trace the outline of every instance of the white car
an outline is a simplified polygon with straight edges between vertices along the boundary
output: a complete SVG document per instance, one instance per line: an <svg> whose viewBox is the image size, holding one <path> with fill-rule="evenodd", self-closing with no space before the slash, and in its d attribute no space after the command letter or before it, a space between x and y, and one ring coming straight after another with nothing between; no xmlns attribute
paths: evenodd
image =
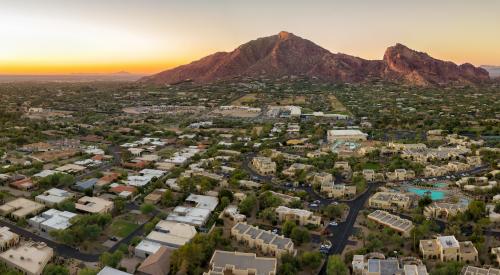
<svg viewBox="0 0 500 275"><path fill-rule="evenodd" d="M334 221L333 221L328 224L331 226L338 226L338 223Z"/></svg>

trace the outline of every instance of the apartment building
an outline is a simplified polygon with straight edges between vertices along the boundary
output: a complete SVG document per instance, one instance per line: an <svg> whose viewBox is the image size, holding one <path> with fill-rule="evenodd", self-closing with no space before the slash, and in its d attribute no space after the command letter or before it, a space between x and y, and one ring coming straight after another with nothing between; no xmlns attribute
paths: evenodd
<svg viewBox="0 0 500 275"><path fill-rule="evenodd" d="M340 198L352 196L356 195L356 186L351 186L342 184L338 184L334 185L333 184L325 189L323 185L321 187L321 192L325 193L328 197L333 198Z"/></svg>
<svg viewBox="0 0 500 275"><path fill-rule="evenodd" d="M474 246L472 242L468 241L460 242L453 236L440 236L435 239L427 240L420 240L419 247L421 253L424 259L438 259L441 261L457 261L469 263L478 262L478 251Z"/></svg>
<svg viewBox="0 0 500 275"><path fill-rule="evenodd" d="M368 219L380 224L388 227L394 230L399 233L403 236L408 237L410 236L411 231L414 227L413 223L409 220L401 218L398 216L394 215L382 210L377 210L368 215Z"/></svg>
<svg viewBox="0 0 500 275"><path fill-rule="evenodd" d="M275 275L277 271L277 258L257 257L255 253L245 253L234 251L235 252L216 250L211 258L209 266L209 271L204 273L204 275L226 275L230 274L247 275Z"/></svg>
<svg viewBox="0 0 500 275"><path fill-rule="evenodd" d="M437 177L445 175L448 173L448 169L445 167L433 165L427 165L424 169L424 171L423 172L425 177Z"/></svg>
<svg viewBox="0 0 500 275"><path fill-rule="evenodd" d="M360 275L395 275L393 274L402 275L428 275L427 269L425 265L421 264L401 264L398 259L394 258L389 258L385 259L385 257L379 258L368 258L364 255L354 255L352 263L353 270L353 274Z"/></svg>
<svg viewBox="0 0 500 275"><path fill-rule="evenodd" d="M252 165L257 172L262 175L266 176L270 175L274 175L276 172L276 163L271 160L271 158L265 157L254 157L252 160Z"/></svg>
<svg viewBox="0 0 500 275"><path fill-rule="evenodd" d="M331 183L332 185L334 182L333 176L331 173L321 172L319 173L314 173L313 177L312 178L312 183L321 185L326 184L326 185Z"/></svg>
<svg viewBox="0 0 500 275"><path fill-rule="evenodd" d="M390 192L377 192L369 199L368 203L369 207L389 210L390 209L409 209L412 204L412 200L410 196L402 193Z"/></svg>
<svg viewBox="0 0 500 275"><path fill-rule="evenodd" d="M296 252L292 240L283 236L278 235L265 230L260 229L257 227L245 224L246 223L238 223L232 227L231 231L231 235L238 241L246 245L251 248L255 248L261 251L262 253L274 256L279 257L283 254L288 253L294 255Z"/></svg>
<svg viewBox="0 0 500 275"><path fill-rule="evenodd" d="M316 225L320 225L321 221L321 217L313 215L311 211L300 209L289 208L285 206L280 206L275 210L279 220L281 222L289 220L293 221L301 225L305 225L309 224Z"/></svg>
<svg viewBox="0 0 500 275"><path fill-rule="evenodd" d="M298 173L302 171L307 171L313 168L313 167L314 166L305 164L299 163L293 163L291 166L281 172L286 176L289 177L293 177Z"/></svg>

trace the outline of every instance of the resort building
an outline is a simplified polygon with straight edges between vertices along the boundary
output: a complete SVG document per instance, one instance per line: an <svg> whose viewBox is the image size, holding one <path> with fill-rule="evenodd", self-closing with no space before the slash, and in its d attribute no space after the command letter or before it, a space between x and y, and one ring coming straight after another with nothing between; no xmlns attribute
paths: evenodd
<svg viewBox="0 0 500 275"><path fill-rule="evenodd" d="M204 273L204 275L228 275L232 274L245 275L276 275L277 269L277 258L257 257L255 253L244 253L235 251L235 252L216 250L211 258L209 266L209 271Z"/></svg>
<svg viewBox="0 0 500 275"><path fill-rule="evenodd" d="M321 186L321 192L327 194L328 197L333 198L340 198L352 196L356 195L356 186L350 186L342 184L338 184L334 185L332 183L332 185L327 187L326 189L324 185Z"/></svg>
<svg viewBox="0 0 500 275"><path fill-rule="evenodd" d="M448 173L448 169L447 169L444 167L442 167L434 165L428 165L424 168L424 172L423 172L425 177L437 177L445 175Z"/></svg>
<svg viewBox="0 0 500 275"><path fill-rule="evenodd" d="M414 227L413 223L409 220L401 218L400 217L381 210L377 210L368 215L368 219L380 224L388 227L394 230L402 235L406 237L410 236L411 231Z"/></svg>
<svg viewBox="0 0 500 275"><path fill-rule="evenodd" d="M252 165L257 172L262 175L266 176L270 175L274 175L276 172L276 163L271 160L271 158L263 157L254 157L252 160Z"/></svg>
<svg viewBox="0 0 500 275"><path fill-rule="evenodd" d="M25 274L32 275L38 275L42 274L43 270L47 264L52 258L54 253L52 248L43 243L28 242L24 244L16 247L13 247L4 252L0 254L0 260L10 267L18 270Z"/></svg>
<svg viewBox="0 0 500 275"><path fill-rule="evenodd" d="M386 177L388 181L402 181L409 180L415 178L415 173L413 170L399 169L395 169L395 171L393 172L388 172L386 173Z"/></svg>
<svg viewBox="0 0 500 275"><path fill-rule="evenodd" d="M312 181L313 184L317 184L321 185L325 184L326 185L335 183L334 182L333 176L331 173L321 172L319 173L314 173Z"/></svg>
<svg viewBox="0 0 500 275"><path fill-rule="evenodd" d="M348 162L346 161L338 161L334 163L334 168L338 170L346 172L350 172L351 170L351 168Z"/></svg>
<svg viewBox="0 0 500 275"><path fill-rule="evenodd" d="M368 258L364 255L354 255L352 263L353 270L353 274L360 275L424 275L428 275L427 269L425 265L421 264L406 264L401 267L399 260L395 258L390 258L386 259L382 254L376 258Z"/></svg>
<svg viewBox="0 0 500 275"><path fill-rule="evenodd" d="M375 181L376 175L375 171L372 169L365 169L362 171L362 175L366 181L371 182Z"/></svg>
<svg viewBox="0 0 500 275"><path fill-rule="evenodd" d="M460 242L453 236L440 236L435 239L429 240L420 240L419 247L424 259L438 259L442 261L457 261L469 263L478 262L478 252L474 246L472 242L468 241Z"/></svg>
<svg viewBox="0 0 500 275"><path fill-rule="evenodd" d="M11 232L9 227L4 226L0 228L0 251L4 251L9 248L15 245L19 242L19 235L15 233Z"/></svg>
<svg viewBox="0 0 500 275"><path fill-rule="evenodd" d="M81 198L75 203L75 208L80 211L89 213L93 214L97 214L110 213L113 208L114 203L111 201L97 197L90 197L86 196Z"/></svg>
<svg viewBox="0 0 500 275"><path fill-rule="evenodd" d="M12 217L17 220L26 218L30 216L35 215L41 212L45 207L44 205L24 198L18 198L14 200L4 204L5 205L0 206L0 214L4 216L10 215Z"/></svg>
<svg viewBox="0 0 500 275"><path fill-rule="evenodd" d="M459 213L463 212L467 210L467 206L463 204L457 203L435 202L433 202L433 203L425 207L423 212L424 216L428 217L429 218L448 219L449 217L454 216Z"/></svg>
<svg viewBox="0 0 500 275"><path fill-rule="evenodd" d="M349 141L353 142L358 141L362 141L367 140L367 134L355 129L349 129L345 130L329 130L327 133L327 141L331 143L335 142L336 141Z"/></svg>
<svg viewBox="0 0 500 275"><path fill-rule="evenodd" d="M368 203L369 207L389 210L392 209L409 209L412 203L410 196L401 193L391 192L377 192L369 199Z"/></svg>
<svg viewBox="0 0 500 275"><path fill-rule="evenodd" d="M72 198L74 196L73 193L69 192L68 191L56 188L52 188L35 197L35 201L45 204L47 206L51 207L63 202L68 199Z"/></svg>
<svg viewBox="0 0 500 275"><path fill-rule="evenodd" d="M295 177L297 174L298 173L302 171L307 171L313 168L313 167L314 166L305 164L299 163L293 163L291 166L281 172L286 176L289 177Z"/></svg>
<svg viewBox="0 0 500 275"><path fill-rule="evenodd" d="M300 225L305 225L309 224L316 225L320 225L321 221L321 217L313 215L311 211L300 209L289 208L285 206L280 206L274 211L276 211L279 221L283 222L289 220L297 222Z"/></svg>
<svg viewBox="0 0 500 275"><path fill-rule="evenodd" d="M279 257L283 254L287 253L295 255L294 245L291 239L258 228L244 223L238 223L232 227L231 231L231 235L238 241L246 245L251 248L255 248L259 249L262 253L274 256Z"/></svg>

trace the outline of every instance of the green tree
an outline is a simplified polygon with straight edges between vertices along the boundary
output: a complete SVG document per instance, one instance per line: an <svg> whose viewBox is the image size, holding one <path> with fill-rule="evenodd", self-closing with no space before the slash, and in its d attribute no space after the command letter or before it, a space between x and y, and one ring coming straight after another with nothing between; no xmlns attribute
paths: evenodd
<svg viewBox="0 0 500 275"><path fill-rule="evenodd" d="M151 204L147 203L145 203L141 205L140 208L141 213L145 214L149 214L153 212L155 210L155 206Z"/></svg>
<svg viewBox="0 0 500 275"><path fill-rule="evenodd" d="M463 263L452 261L450 262L443 262L438 264L430 273L432 275L445 275L456 274L460 274L461 270L463 266Z"/></svg>
<svg viewBox="0 0 500 275"><path fill-rule="evenodd" d="M327 267L326 274L329 275L348 275L349 273L348 267L346 265L339 256L335 255L333 255L329 257Z"/></svg>
<svg viewBox="0 0 500 275"><path fill-rule="evenodd" d="M290 238L298 245L309 242L310 240L310 234L308 230L304 228L299 227L295 227L294 229L293 227L291 234L290 233Z"/></svg>
<svg viewBox="0 0 500 275"><path fill-rule="evenodd" d="M58 265L52 264L48 264L44 269L42 274L45 275L68 275L70 274L68 269L66 267Z"/></svg>
<svg viewBox="0 0 500 275"><path fill-rule="evenodd" d="M251 194L241 201L238 207L240 212L241 213L245 215L250 216L255 208L257 203L257 199L255 195L253 194Z"/></svg>
<svg viewBox="0 0 500 275"><path fill-rule="evenodd" d="M105 252L100 256L100 261L103 266L109 266L115 268L117 267L123 257L123 252L119 250L118 250L113 253Z"/></svg>
<svg viewBox="0 0 500 275"><path fill-rule="evenodd" d="M292 221L288 220L284 222L282 226L282 234L287 237L290 237L291 234L293 229L298 226L296 224L294 221Z"/></svg>
<svg viewBox="0 0 500 275"><path fill-rule="evenodd" d="M99 272L97 270L89 268L85 268L81 269L78 273L78 275L95 275Z"/></svg>
<svg viewBox="0 0 500 275"><path fill-rule="evenodd" d="M306 267L313 269L314 269L318 268L321 264L323 256L322 256L320 252L314 251L316 252L312 252L306 251L300 255L299 260L301 264L301 266Z"/></svg>

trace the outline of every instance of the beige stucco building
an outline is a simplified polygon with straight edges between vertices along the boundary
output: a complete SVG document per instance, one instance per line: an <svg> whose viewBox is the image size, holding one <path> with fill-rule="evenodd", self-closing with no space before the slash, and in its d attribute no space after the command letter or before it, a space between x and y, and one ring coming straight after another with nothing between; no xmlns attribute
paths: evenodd
<svg viewBox="0 0 500 275"><path fill-rule="evenodd" d="M309 224L316 225L320 225L321 221L321 216L316 216L310 211L302 209L289 208L285 206L279 206L276 211L279 221L285 221L289 220L294 221L300 225L305 225Z"/></svg>
<svg viewBox="0 0 500 275"><path fill-rule="evenodd" d="M422 255L424 259L438 259L441 261L457 261L469 263L476 262L478 261L478 251L474 246L472 242L468 241L460 242L453 236L440 236L435 239L427 240L420 240L419 248Z"/></svg>
<svg viewBox="0 0 500 275"><path fill-rule="evenodd" d="M268 257L257 257L255 253L246 253L234 251L235 252L216 250L212 256L209 266L209 271L204 273L204 275L232 275L230 274L239 275L275 275L277 268L277 259Z"/></svg>
<svg viewBox="0 0 500 275"><path fill-rule="evenodd" d="M269 255L279 257L284 254L287 253L295 255L296 252L292 240L283 236L278 235L265 230L260 229L257 227L253 226L243 223L238 223L232 227L231 232L231 236L235 238L238 241L246 245L251 248L255 248L259 250L263 253Z"/></svg>
<svg viewBox="0 0 500 275"><path fill-rule="evenodd" d="M369 199L368 203L369 207L376 208L385 209L389 210L390 209L409 209L412 203L411 197L407 195L402 193L388 192L377 192Z"/></svg>
<svg viewBox="0 0 500 275"><path fill-rule="evenodd" d="M25 274L32 275L38 275L42 274L43 270L47 264L52 258L54 253L52 248L48 247L45 243L40 243L28 242L24 244L10 249L0 254L0 260L8 266L16 269L20 271Z"/></svg>
<svg viewBox="0 0 500 275"><path fill-rule="evenodd" d="M252 160L252 165L253 167L259 174L267 176L270 175L274 175L276 172L276 163L271 160L271 158L265 157L254 157Z"/></svg>

